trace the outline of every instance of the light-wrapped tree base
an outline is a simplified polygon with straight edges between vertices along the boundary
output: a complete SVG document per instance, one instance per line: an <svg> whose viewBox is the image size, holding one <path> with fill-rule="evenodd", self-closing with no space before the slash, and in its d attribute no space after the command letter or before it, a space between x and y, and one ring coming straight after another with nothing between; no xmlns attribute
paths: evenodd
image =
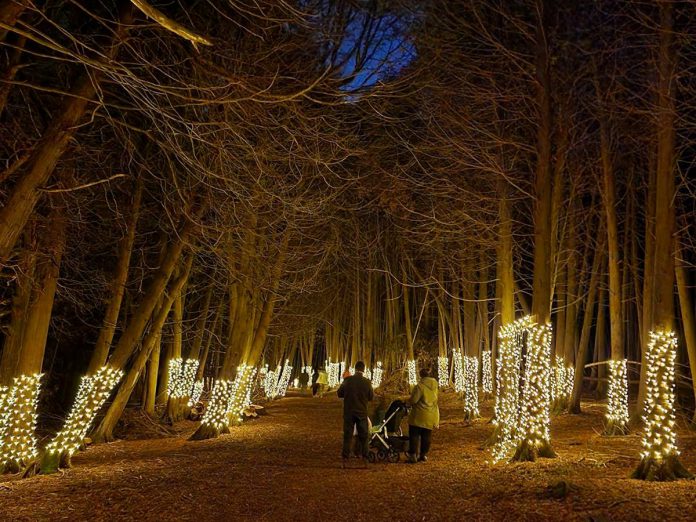
<svg viewBox="0 0 696 522"><path fill-rule="evenodd" d="M378 388L381 384L383 375L383 371L382 362L378 361L374 369L372 379L372 384L373 388Z"/></svg>
<svg viewBox="0 0 696 522"><path fill-rule="evenodd" d="M230 398L230 393L232 385L230 381L220 379L216 381L205 413L199 427L190 438L190 440L203 440L217 437L224 433L229 433L227 414L228 405Z"/></svg>
<svg viewBox="0 0 696 522"><path fill-rule="evenodd" d="M412 359L407 361L408 379L409 386L414 386L418 383L416 367L416 361Z"/></svg>
<svg viewBox="0 0 696 522"><path fill-rule="evenodd" d="M609 369L609 378L607 412L605 418L605 423L604 434L609 436L624 435L628 433L629 429L628 395L627 362L624 358L623 360L611 360L607 361Z"/></svg>
<svg viewBox="0 0 696 522"><path fill-rule="evenodd" d="M473 356L464 356L464 420L472 420L480 416L478 398L478 358Z"/></svg>
<svg viewBox="0 0 696 522"><path fill-rule="evenodd" d="M0 422L0 472L16 472L36 458L37 454L35 431L37 414L37 406L42 374L16 376L12 385L7 392L4 401L4 414Z"/></svg>
<svg viewBox="0 0 696 522"><path fill-rule="evenodd" d="M438 383L440 388L448 387L449 383L449 360L447 356L438 356Z"/></svg>
<svg viewBox="0 0 696 522"><path fill-rule="evenodd" d="M490 350L484 350L482 353L482 390L487 397L493 392L492 369L492 355Z"/></svg>
<svg viewBox="0 0 696 522"><path fill-rule="evenodd" d="M83 376L75 401L63 427L47 446L41 460L40 471L45 474L55 472L58 468L69 467L71 456L81 448L85 437L99 411L123 376L123 371L112 368L108 365L101 368L92 376Z"/></svg>
<svg viewBox="0 0 696 522"><path fill-rule="evenodd" d="M676 444L674 400L675 369L677 341L673 332L651 332L645 360L647 372L646 379L646 394L643 417L644 429L642 444L644 449L641 455L641 462L631 476L636 479L664 481L694 477L678 460L679 452Z"/></svg>
<svg viewBox="0 0 696 522"><path fill-rule="evenodd" d="M253 380L256 374L256 367L244 364L238 368L236 377L232 385L229 395L229 401L227 411L228 426L237 425L241 424L242 420L242 413L246 405L247 397L250 397L251 388L253 385Z"/></svg>

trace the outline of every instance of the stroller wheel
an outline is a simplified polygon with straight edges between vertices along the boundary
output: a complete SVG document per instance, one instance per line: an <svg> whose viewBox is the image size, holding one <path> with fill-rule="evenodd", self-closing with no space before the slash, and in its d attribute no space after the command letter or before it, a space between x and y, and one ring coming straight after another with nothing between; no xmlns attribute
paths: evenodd
<svg viewBox="0 0 696 522"><path fill-rule="evenodd" d="M370 463L375 463L377 457L375 452L370 451L368 454L367 459Z"/></svg>
<svg viewBox="0 0 696 522"><path fill-rule="evenodd" d="M385 450L379 450L377 454L377 458L381 461L383 461L387 459L387 454Z"/></svg>
<svg viewBox="0 0 696 522"><path fill-rule="evenodd" d="M399 462L400 458L400 453L395 451L390 451L388 455L388 461L391 463L395 463Z"/></svg>

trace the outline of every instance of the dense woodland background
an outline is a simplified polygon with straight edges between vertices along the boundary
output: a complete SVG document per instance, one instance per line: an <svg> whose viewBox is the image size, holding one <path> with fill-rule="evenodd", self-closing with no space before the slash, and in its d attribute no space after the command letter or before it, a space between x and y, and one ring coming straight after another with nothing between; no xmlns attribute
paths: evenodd
<svg viewBox="0 0 696 522"><path fill-rule="evenodd" d="M183 408L167 404L167 361L176 357L200 359L199 378L232 379L239 364L275 366L288 358L296 368L337 360L378 362L405 383L405 361L463 353L473 358L491 349L495 373L498 327L528 313L553 324L555 362L576 368L573 393L558 408L579 412L581 392L606 393L607 365L583 366L611 359L641 362L650 330L674 330L678 336L677 395L680 415L693 416L696 382L695 262L694 87L696 5L689 1L394 1L57 1L4 0L0 2L0 277L0 385L8 386L16 376L44 372L39 429L57 430L74 399L81 376L108 364L131 373L132 381L97 428L96 438L109 439L127 401L153 415L181 418ZM645 366L629 364L632 410L638 419L645 392Z"/></svg>

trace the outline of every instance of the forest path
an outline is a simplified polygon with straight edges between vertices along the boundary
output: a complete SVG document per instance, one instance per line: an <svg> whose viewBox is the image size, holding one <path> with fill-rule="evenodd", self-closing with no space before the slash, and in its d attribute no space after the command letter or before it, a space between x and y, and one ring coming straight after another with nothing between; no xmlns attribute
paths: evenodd
<svg viewBox="0 0 696 522"><path fill-rule="evenodd" d="M61 474L0 482L0 520L195 520L199 522L210 520L503 520L695 520L696 482L644 483L627 478L635 463L640 441L637 435L610 439L596 435L601 427L601 410L597 404L588 404L588 413L579 417L565 415L552 419L553 444L559 457L534 463L491 466L485 463L487 452L480 447L492 429L484 418L467 427L461 421L461 405L451 393L442 394L442 426L435 434L428 464L374 464L365 469L340 469L341 402L333 396L319 399L296 395L271 403L267 409L269 414L233 430L231 434L210 441L188 442L183 437L119 442L92 447L74 458L74 468ZM679 440L686 466L696 472L696 434L681 431ZM571 484L570 493L561 500L553 499L546 487L562 480ZM484 415L491 415L490 400L483 408Z"/></svg>

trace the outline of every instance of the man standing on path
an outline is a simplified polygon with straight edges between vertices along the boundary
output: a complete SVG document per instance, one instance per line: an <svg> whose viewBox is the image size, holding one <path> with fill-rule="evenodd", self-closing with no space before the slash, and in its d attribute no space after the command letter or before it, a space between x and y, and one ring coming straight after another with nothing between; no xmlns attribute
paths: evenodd
<svg viewBox="0 0 696 522"><path fill-rule="evenodd" d="M356 427L360 445L361 457L366 460L369 452L368 445L368 402L373 400L374 395L371 383L363 374L365 367L364 362L358 361L355 366L355 374L344 379L337 392L338 397L344 399L343 445L342 456L344 460L350 458L350 449L354 428Z"/></svg>

